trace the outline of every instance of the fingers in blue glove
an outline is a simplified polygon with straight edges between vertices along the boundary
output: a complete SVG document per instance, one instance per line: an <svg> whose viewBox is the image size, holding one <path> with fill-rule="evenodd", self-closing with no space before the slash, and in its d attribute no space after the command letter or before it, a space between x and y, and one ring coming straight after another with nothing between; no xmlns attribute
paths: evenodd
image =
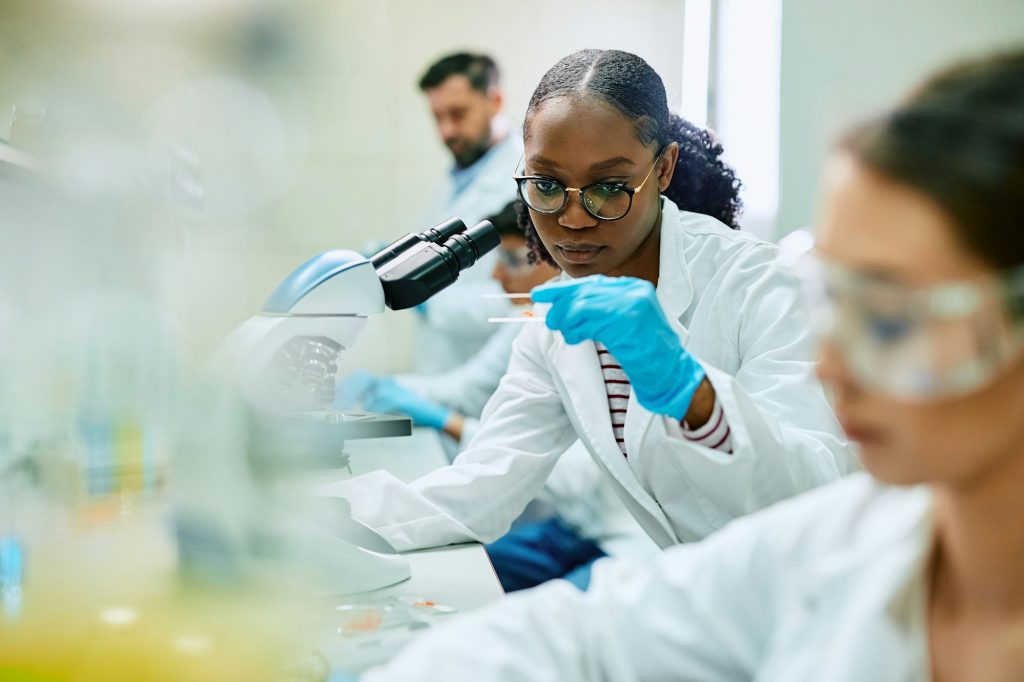
<svg viewBox="0 0 1024 682"><path fill-rule="evenodd" d="M367 394L379 380L377 376L365 370L359 370L341 381L337 384L334 404L334 408L341 410L351 409L364 400Z"/></svg>
<svg viewBox="0 0 1024 682"><path fill-rule="evenodd" d="M534 290L533 297L535 301L552 303L545 319L548 328L562 332L567 342L572 344L591 339L606 343L622 337L613 327L620 326L628 335L636 331L633 327L644 323L646 319L655 316L663 318L653 285L646 281L633 278L620 278L597 275L576 280L545 285ZM609 338L605 339L600 334L603 330Z"/></svg>
<svg viewBox="0 0 1024 682"><path fill-rule="evenodd" d="M622 277L593 276L567 282L553 283L539 287L532 292L533 301L552 304L544 320L549 328L560 332L567 343L574 344L590 339L604 344L623 368L640 403L653 412L680 418L685 414L694 393L705 375L701 366L685 349L662 311L654 286L645 280Z"/></svg>
<svg viewBox="0 0 1024 682"><path fill-rule="evenodd" d="M451 410L414 392L391 377L384 377L377 381L372 390L368 392L364 400L364 406L370 411L402 414L411 417L416 424L441 430L451 416Z"/></svg>

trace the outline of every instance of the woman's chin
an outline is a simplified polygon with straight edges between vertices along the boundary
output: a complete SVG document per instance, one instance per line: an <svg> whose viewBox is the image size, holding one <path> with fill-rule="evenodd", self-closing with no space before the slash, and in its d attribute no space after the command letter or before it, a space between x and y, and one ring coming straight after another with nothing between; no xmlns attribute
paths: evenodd
<svg viewBox="0 0 1024 682"><path fill-rule="evenodd" d="M901 486L922 484L931 480L924 466L911 458L876 444L862 443L858 449L859 458L862 465L874 478L885 484Z"/></svg>

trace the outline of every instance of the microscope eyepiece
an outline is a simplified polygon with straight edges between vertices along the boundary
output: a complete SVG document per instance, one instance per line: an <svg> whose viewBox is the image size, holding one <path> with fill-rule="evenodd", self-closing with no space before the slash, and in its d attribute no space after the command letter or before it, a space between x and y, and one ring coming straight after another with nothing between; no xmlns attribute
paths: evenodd
<svg viewBox="0 0 1024 682"><path fill-rule="evenodd" d="M465 231L466 227L463 221L458 218L453 217L436 226L425 230L419 233L411 233L402 237L381 250L369 259L375 269L379 269L389 262L416 245L426 242L437 244L443 244L454 235Z"/></svg>
<svg viewBox="0 0 1024 682"><path fill-rule="evenodd" d="M445 242L444 246L451 250L458 262L460 271L472 266L483 255L500 245L500 237L497 231L489 221L483 221L472 228L462 233L454 235Z"/></svg>
<svg viewBox="0 0 1024 682"><path fill-rule="evenodd" d="M461 271L473 265L484 255L500 244L500 237L495 227L488 221L482 221L467 231L462 220L455 218L417 235L408 235L371 258L383 286L386 305L396 311L416 306L456 281Z"/></svg>
<svg viewBox="0 0 1024 682"><path fill-rule="evenodd" d="M452 236L466 231L466 225L461 219L453 217L442 223L432 228L429 228L420 233L420 236L429 241L439 244L443 244L449 240Z"/></svg>

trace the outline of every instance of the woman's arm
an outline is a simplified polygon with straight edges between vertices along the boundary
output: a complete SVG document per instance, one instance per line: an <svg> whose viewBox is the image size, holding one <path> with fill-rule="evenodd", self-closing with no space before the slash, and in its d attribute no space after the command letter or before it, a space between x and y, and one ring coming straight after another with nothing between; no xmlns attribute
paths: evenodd
<svg viewBox="0 0 1024 682"><path fill-rule="evenodd" d="M539 329L522 334L515 344L509 370L483 413L478 431L467 449L449 466L442 467L407 485L383 470L321 487L318 493L344 497L352 503L353 517L377 529L400 551L473 540L489 543L501 536L540 489L561 454L577 438L538 346Z"/></svg>

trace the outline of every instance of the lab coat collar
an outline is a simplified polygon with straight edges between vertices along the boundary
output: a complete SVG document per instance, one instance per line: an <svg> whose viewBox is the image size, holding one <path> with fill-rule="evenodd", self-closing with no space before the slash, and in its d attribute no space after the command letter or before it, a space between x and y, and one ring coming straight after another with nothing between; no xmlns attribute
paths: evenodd
<svg viewBox="0 0 1024 682"><path fill-rule="evenodd" d="M659 278L656 290L656 295L670 325L680 339L681 344L686 347L689 335L688 330L681 320L693 299L694 289L685 256L682 213L674 203L666 197L662 197L662 215L659 256ZM631 393L624 430L627 450L637 451L647 432L656 416L641 406L636 398L635 393Z"/></svg>
<svg viewBox="0 0 1024 682"><path fill-rule="evenodd" d="M833 631L831 659L837 670L857 670L857 679L916 679L914 672L928 669L927 647L920 635L927 630L922 622L927 606L927 567L934 536L931 493L920 486L893 496L896 504L877 504L859 511L868 517L845 549L820 555L804 575L803 604L813 625L811 629L830 626ZM865 674L876 665L888 666L877 675ZM862 660L864 651L871 651L873 661ZM906 668L904 675L891 668L897 665ZM841 623L841 631L834 628L835 623Z"/></svg>
<svg viewBox="0 0 1024 682"><path fill-rule="evenodd" d="M809 567L808 575L808 590L817 591L836 580L848 580L852 574L863 574L865 565L899 568L898 574L908 576L919 567L915 562L928 554L933 536L932 511L932 495L925 486L904 489L884 488L892 493L899 490L898 504L881 504L860 510L865 517L857 534L844 549L824 555Z"/></svg>
<svg viewBox="0 0 1024 682"><path fill-rule="evenodd" d="M685 255L685 247L683 214L676 205L666 197L662 197L662 219L660 235L659 268L659 280L657 286L657 295L667 317L678 322L689 307L694 295L694 288Z"/></svg>
<svg viewBox="0 0 1024 682"><path fill-rule="evenodd" d="M652 495L645 490L618 446L610 421L607 394L595 345L591 340L572 345L568 344L560 334L556 334L552 354L556 367L568 369L560 373L569 401L568 407L574 412L580 432L579 436L607 471L618 483L650 516L654 526L649 523L643 524L651 538L662 548L675 544L676 539L665 513ZM631 395L628 410L633 411L633 399ZM630 416L627 411L627 435Z"/></svg>

